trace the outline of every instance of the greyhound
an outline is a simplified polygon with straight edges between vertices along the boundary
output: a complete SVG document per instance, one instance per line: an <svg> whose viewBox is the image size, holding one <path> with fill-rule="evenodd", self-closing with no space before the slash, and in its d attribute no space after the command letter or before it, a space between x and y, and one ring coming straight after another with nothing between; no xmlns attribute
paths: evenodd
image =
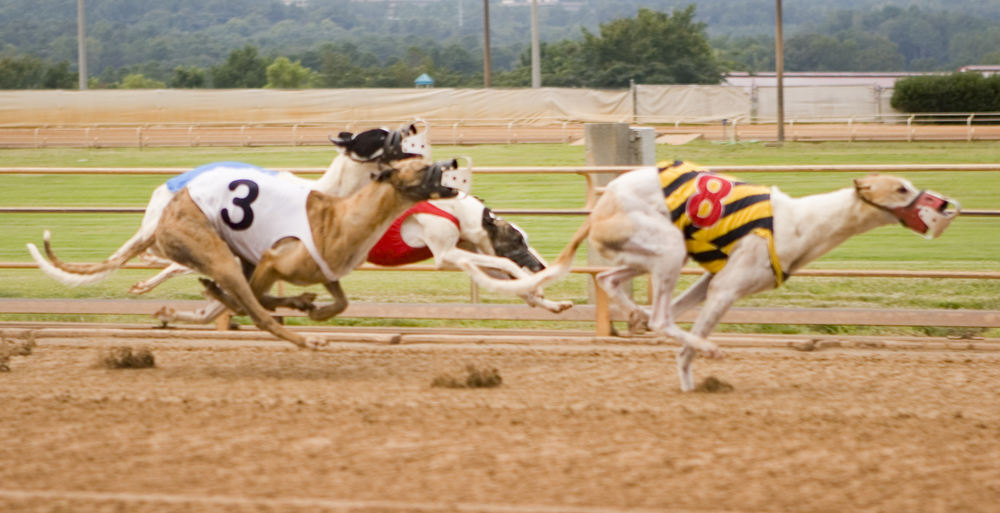
<svg viewBox="0 0 1000 513"><path fill-rule="evenodd" d="M348 196L371 181L371 175L392 161L418 157L428 157L430 149L426 139L426 129L419 133L415 122L393 131L383 128L369 130L355 135L347 131L329 139L338 148L338 154L322 177L317 181L300 178L289 172L278 172L278 178L339 197ZM166 206L191 178L219 163L213 163L176 177L155 189L147 206L139 231L109 257L107 261L118 261L121 255L132 252L135 247L148 245ZM74 286L95 284L109 277L116 269L112 268L96 273L88 264L69 264L55 265L48 263L33 244L28 244L29 251L43 272L66 285ZM152 278L135 284L129 292L136 294L147 292L169 278L192 273L189 269L163 258L151 247L149 251L140 253L139 257L149 263L167 265L165 269ZM45 241L51 234L45 232Z"/></svg>
<svg viewBox="0 0 1000 513"><path fill-rule="evenodd" d="M929 191L918 190L907 179L875 174L854 180L854 187L794 199L775 188L751 186L688 163L676 162L630 171L611 181L592 211L551 267L527 278L507 281L491 279L471 263L458 262L480 285L499 292L522 293L558 280L569 272L577 248L586 239L618 268L597 274L596 281L629 315L631 329L641 330L643 325L681 342L677 363L682 391L694 390L691 363L700 351L711 357L722 357L719 347L706 339L730 306L741 297L778 287L786 277L855 235L896 221L927 238L937 238L960 212L959 203ZM653 287L651 313L642 310L620 287L629 279L648 273ZM671 297L683 265L690 257L709 271L671 303ZM678 328L674 319L704 300L704 306L690 332ZM950 202L956 210L944 211Z"/></svg>
<svg viewBox="0 0 1000 513"><path fill-rule="evenodd" d="M348 303L338 281L363 262L370 250L393 221L416 203L429 199L454 197L458 192L441 184L442 163L431 164L421 158L394 162L390 168L379 173L373 182L348 198L338 198L283 180L259 168L220 165L195 177L166 206L151 238L114 260L91 265L98 273L104 267L112 269L150 247L164 257L211 278L203 281L211 295L234 310L248 314L257 326L302 348L316 349L326 343L318 336L302 337L281 325L267 312L279 306L289 306L307 311L311 320L322 321L341 313ZM312 304L311 298L271 298L264 295L278 279L302 286L320 283L333 295L334 303L320 307ZM241 262L252 264L254 269L249 279L244 275Z"/></svg>
<svg viewBox="0 0 1000 513"><path fill-rule="evenodd" d="M456 198L419 203L395 221L369 254L368 261L377 265L394 266L414 263L433 257L437 269L455 266L461 260L498 271L515 278L528 276L545 268L544 260L528 243L527 234L517 226L498 217L478 199L461 191ZM519 295L530 306L539 306L557 314L573 305L570 301L555 302L544 299L539 290Z"/></svg>

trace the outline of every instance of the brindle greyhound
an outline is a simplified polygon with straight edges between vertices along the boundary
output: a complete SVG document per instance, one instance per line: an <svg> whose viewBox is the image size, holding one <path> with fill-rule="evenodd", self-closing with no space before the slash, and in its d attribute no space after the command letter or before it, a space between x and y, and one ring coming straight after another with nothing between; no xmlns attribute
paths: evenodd
<svg viewBox="0 0 1000 513"><path fill-rule="evenodd" d="M316 181L300 178L289 172L278 172L278 178L338 197L349 196L371 181L370 175L376 174L391 162L418 157L428 158L430 149L426 141L426 129L419 133L415 122L394 130L379 128L357 133L343 132L329 140L337 147L338 154L321 178ZM165 207L185 183L184 177L198 174L189 172L157 187L151 196L138 231L107 259L116 260L123 254L131 252L133 248L144 244L151 239ZM33 245L29 244L28 248L41 270L51 277L69 286L90 285L107 279L115 270L102 267L103 271L97 272L88 264L49 264ZM146 262L167 265L165 269L152 278L136 283L129 293L138 294L147 292L171 277L190 274L190 270L155 253L155 247L137 255ZM47 231L43 239L48 240L50 235ZM160 319L165 322L173 319Z"/></svg>
<svg viewBox="0 0 1000 513"><path fill-rule="evenodd" d="M961 209L956 202L930 192L916 189L907 179L875 174L854 181L854 187L794 199L775 188L761 188L728 205L724 200L725 194L736 194L737 181L679 161L669 166L637 169L612 180L584 223L550 268L520 280L494 280L469 263L459 263L480 284L497 292L522 293L554 281L569 273L577 247L586 239L618 268L597 274L596 281L630 316L630 327L638 328L646 324L656 332L674 338L683 344L676 358L683 392L695 388L690 366L699 351L710 357L722 357L718 346L706 339L728 308L741 297L775 288L787 276L855 235L898 221L929 239L940 235ZM770 201L769 211L718 237L724 246L712 247L714 240L698 239L696 232L706 232L762 202ZM722 267L712 268L671 303L671 297L682 267L690 256L703 265L711 258L721 259ZM651 314L643 310L620 288L627 280L648 272L653 288ZM704 305L690 333L675 325L676 317L705 300ZM669 205L674 193L687 189L687 195ZM669 172L674 167L688 166L685 172ZM944 212L949 202L955 204L956 211ZM750 229L766 226L769 231L759 232ZM691 224L693 220L705 220L704 224Z"/></svg>
<svg viewBox="0 0 1000 513"><path fill-rule="evenodd" d="M111 261L93 265L96 272L102 267L114 268L148 248L154 246L158 254L207 276L212 280L203 280L210 293L235 311L247 313L257 326L301 347L314 349L326 343L320 337L312 336L308 339L281 326L267 311L278 306L291 306L308 311L310 319L322 321L341 313L349 303L338 282L363 262L371 248L396 218L420 200L455 197L456 190L441 185L442 163L432 164L420 158L393 163L391 168L380 173L373 182L348 198L338 198L282 181L263 171L250 168L221 168L204 173L179 192L166 207L151 239ZM332 295L335 302L321 307L312 306L311 298L270 298L265 295L277 279L304 286L321 282ZM248 281L239 261L248 262L256 266Z"/></svg>

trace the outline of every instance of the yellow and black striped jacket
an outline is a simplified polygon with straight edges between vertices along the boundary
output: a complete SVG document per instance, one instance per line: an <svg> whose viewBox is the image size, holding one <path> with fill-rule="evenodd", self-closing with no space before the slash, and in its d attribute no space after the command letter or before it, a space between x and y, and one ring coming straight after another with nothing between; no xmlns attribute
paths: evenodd
<svg viewBox="0 0 1000 513"><path fill-rule="evenodd" d="M782 269L774 247L773 220L770 199L770 188L743 183L730 176L713 173L709 170L688 162L677 161L658 163L659 176L666 203L674 223L684 233L688 255L709 272L717 273L723 269L736 242L750 233L763 237L767 241L777 287L781 285L786 277Z"/></svg>

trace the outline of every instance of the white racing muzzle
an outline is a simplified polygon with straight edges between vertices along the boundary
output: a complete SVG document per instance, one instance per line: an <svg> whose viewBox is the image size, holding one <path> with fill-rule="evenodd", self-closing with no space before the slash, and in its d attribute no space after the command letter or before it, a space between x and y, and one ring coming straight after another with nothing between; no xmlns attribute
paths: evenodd
<svg viewBox="0 0 1000 513"><path fill-rule="evenodd" d="M464 167L456 167L444 170L441 179L442 185L456 189L467 194L471 194L472 166L472 158L465 156L455 158L456 164L459 159L464 159L468 164Z"/></svg>
<svg viewBox="0 0 1000 513"><path fill-rule="evenodd" d="M431 147L428 140L429 130L429 124L423 119L417 118L407 128L403 129L404 135L400 144L402 153L414 154L419 155L428 160L431 160ZM423 124L422 129L418 130L416 126L417 123Z"/></svg>
<svg viewBox="0 0 1000 513"><path fill-rule="evenodd" d="M891 209L903 225L924 237L928 239L936 239L960 213L961 207L958 202L931 191L923 190L908 206ZM955 206L953 211L945 211L949 204Z"/></svg>

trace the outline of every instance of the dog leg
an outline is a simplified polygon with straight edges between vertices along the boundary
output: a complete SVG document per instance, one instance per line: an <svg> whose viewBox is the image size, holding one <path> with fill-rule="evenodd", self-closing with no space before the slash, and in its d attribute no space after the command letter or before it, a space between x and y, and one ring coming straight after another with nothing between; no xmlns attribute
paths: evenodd
<svg viewBox="0 0 1000 513"><path fill-rule="evenodd" d="M775 283L766 240L756 236L749 236L740 240L733 249L726 265L714 278L700 280L691 289L705 282L706 298L705 303L691 331L693 335L700 337L708 337L728 309L739 299L754 293L774 288ZM682 350L677 356L678 371L683 387L688 386L693 387L694 382L691 369L691 365L697 354L693 351Z"/></svg>
<svg viewBox="0 0 1000 513"><path fill-rule="evenodd" d="M709 285L714 276L712 273L706 273L674 300L671 306L671 315L676 318L705 300L707 296Z"/></svg>
<svg viewBox="0 0 1000 513"><path fill-rule="evenodd" d="M644 273L641 269L630 267L621 267L612 270L599 273L595 278L598 285L610 295L611 299L627 311L629 318L629 335L644 333L649 317L633 299L627 295L622 287L623 283Z"/></svg>
<svg viewBox="0 0 1000 513"><path fill-rule="evenodd" d="M179 264L171 262L169 266L161 271L153 277L149 279L135 283L129 291L132 294L140 294L148 292L165 281L173 277L191 274L192 270Z"/></svg>
<svg viewBox="0 0 1000 513"><path fill-rule="evenodd" d="M343 312L348 307L348 301L338 281L325 283L324 286L333 296L334 302L325 306L316 308L309 312L310 319L321 322L329 319Z"/></svg>
<svg viewBox="0 0 1000 513"><path fill-rule="evenodd" d="M164 324L175 323L205 324L209 323L227 311L227 307L222 303L213 300L207 306L194 311L177 311L170 307L163 307L152 315Z"/></svg>
<svg viewBox="0 0 1000 513"><path fill-rule="evenodd" d="M184 189L167 207L156 231L156 243L162 255L211 278L231 297L239 308L247 313L258 327L269 332L302 348L309 348L305 338L280 325L258 301L253 290L244 275L236 257L225 242L215 231L205 216Z"/></svg>

